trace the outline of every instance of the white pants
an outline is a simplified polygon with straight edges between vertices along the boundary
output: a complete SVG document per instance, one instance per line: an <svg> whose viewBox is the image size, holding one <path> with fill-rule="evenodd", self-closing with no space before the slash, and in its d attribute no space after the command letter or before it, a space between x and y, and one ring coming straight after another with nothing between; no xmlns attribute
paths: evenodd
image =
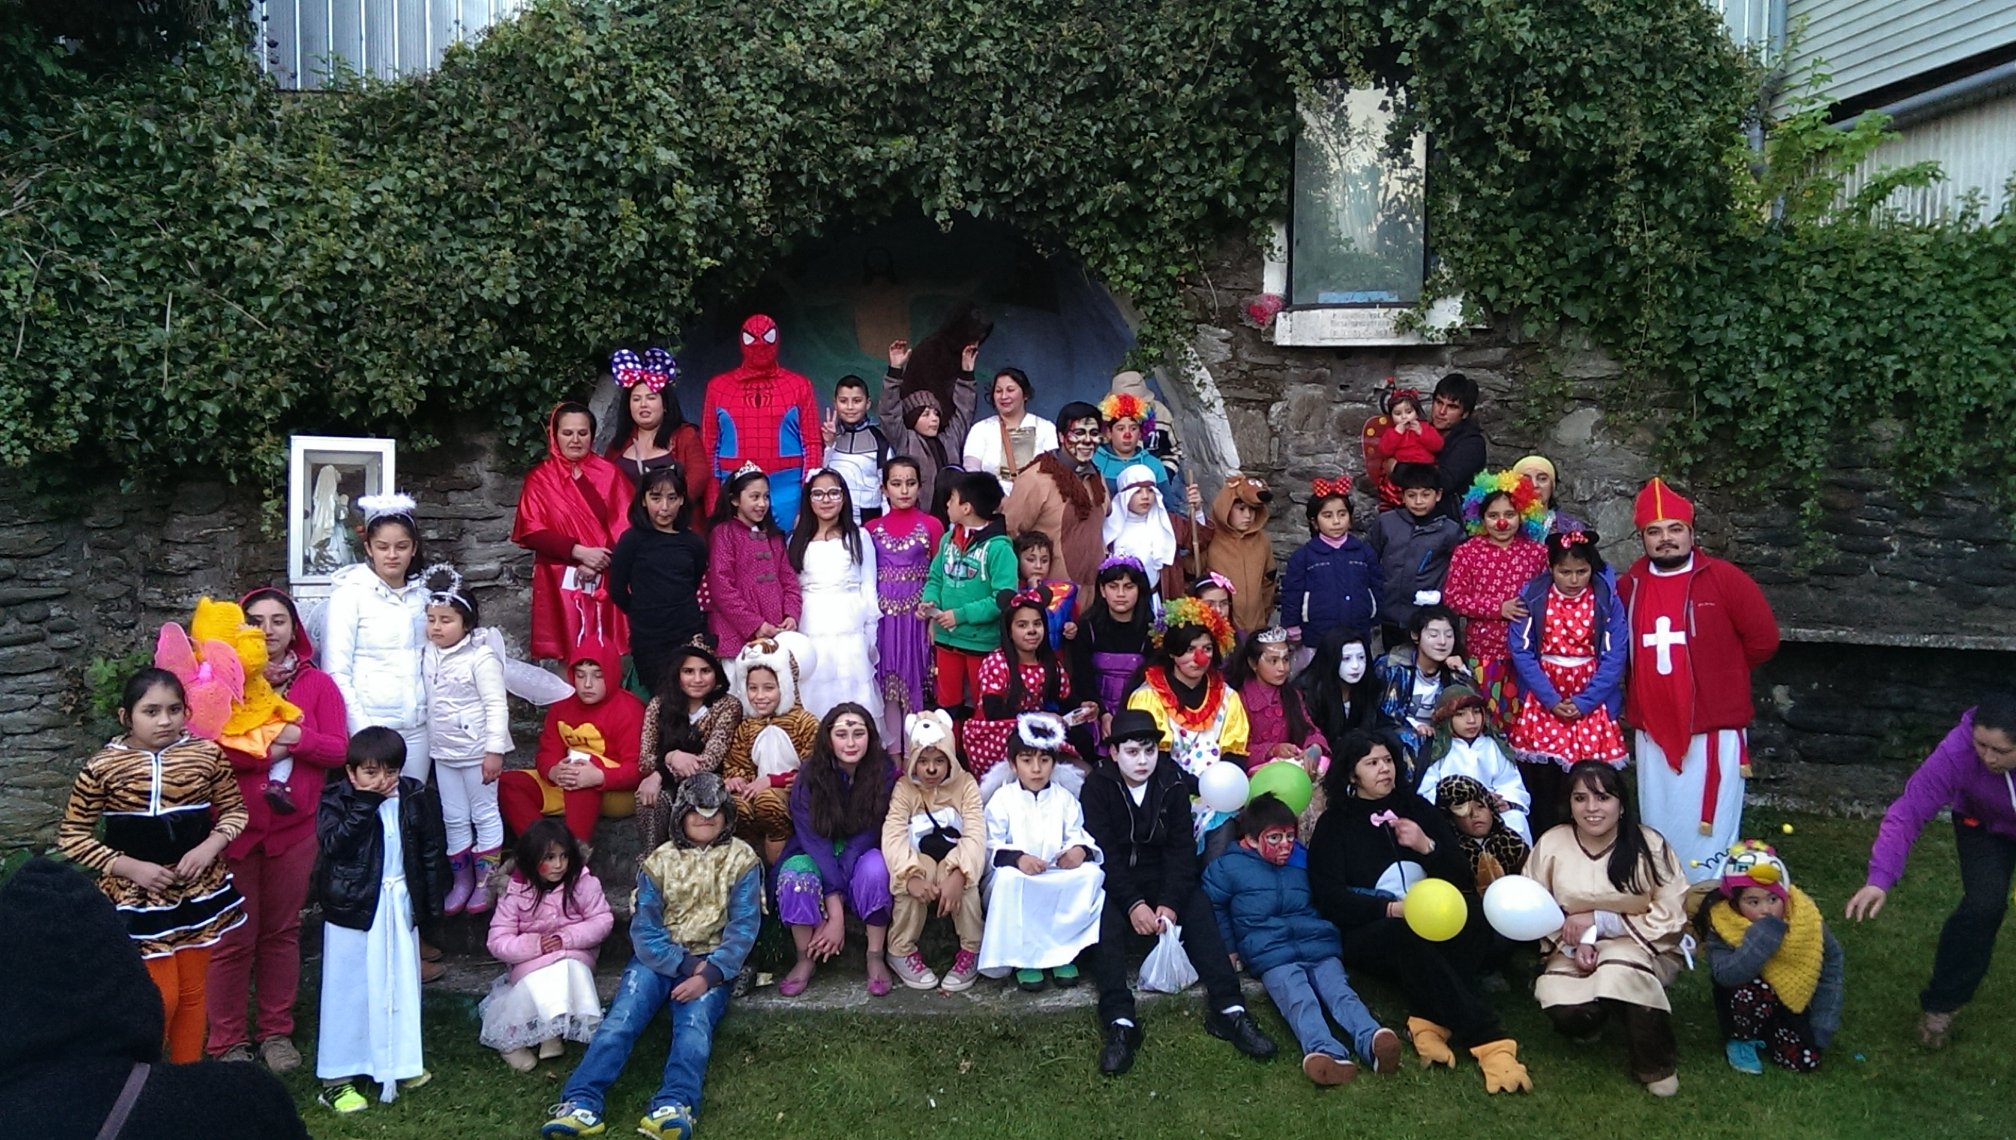
<svg viewBox="0 0 2016 1140"><path fill-rule="evenodd" d="M503 841L503 826L498 806L496 783L484 784L481 759L474 761L437 761L435 768L446 835L446 849L451 854L472 850L486 852L498 849Z"/></svg>
<svg viewBox="0 0 2016 1140"><path fill-rule="evenodd" d="M1634 733L1641 821L1661 833L1676 854L1690 884L1717 877L1722 854L1740 839L1745 782L1741 769L1748 734L1743 730L1723 730L1691 736L1681 772L1674 773L1663 750L1643 730ZM1703 799L1710 763L1717 765L1720 781L1714 799L1710 834L1702 834Z"/></svg>

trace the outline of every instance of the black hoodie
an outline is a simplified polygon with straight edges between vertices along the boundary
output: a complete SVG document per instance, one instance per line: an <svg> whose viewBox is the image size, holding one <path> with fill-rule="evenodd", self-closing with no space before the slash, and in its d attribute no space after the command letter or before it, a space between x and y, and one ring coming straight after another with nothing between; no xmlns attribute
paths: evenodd
<svg viewBox="0 0 2016 1140"><path fill-rule="evenodd" d="M1085 827L1102 851L1106 897L1125 914L1138 902L1180 910L1200 881L1192 828L1191 789L1184 772L1164 754L1149 777L1141 804L1136 806L1114 761L1104 759L1086 781L1080 795Z"/></svg>
<svg viewBox="0 0 2016 1140"><path fill-rule="evenodd" d="M173 1065L162 1062L163 1015L162 1000L113 906L80 871L51 860L38 858L25 865L0 891L0 1136L60 1140L96 1138L138 1062L153 1066L119 1136L132 1140L285 1140L309 1136L284 1086L272 1075L254 1064L211 1062Z"/></svg>

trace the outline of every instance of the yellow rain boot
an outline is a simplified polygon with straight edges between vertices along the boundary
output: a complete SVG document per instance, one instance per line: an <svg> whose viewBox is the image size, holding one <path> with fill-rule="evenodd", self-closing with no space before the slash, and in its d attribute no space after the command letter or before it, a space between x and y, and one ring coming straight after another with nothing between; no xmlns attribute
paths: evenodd
<svg viewBox="0 0 2016 1140"><path fill-rule="evenodd" d="M1478 1061L1483 1071L1487 1093L1532 1091L1532 1083L1527 1070L1518 1060L1516 1042L1508 1038L1473 1047L1470 1052Z"/></svg>
<svg viewBox="0 0 2016 1140"><path fill-rule="evenodd" d="M1448 1044L1450 1030L1421 1018L1411 1016L1408 1020L1409 1033L1415 1049L1424 1066L1430 1067L1439 1064L1455 1067L1456 1059Z"/></svg>

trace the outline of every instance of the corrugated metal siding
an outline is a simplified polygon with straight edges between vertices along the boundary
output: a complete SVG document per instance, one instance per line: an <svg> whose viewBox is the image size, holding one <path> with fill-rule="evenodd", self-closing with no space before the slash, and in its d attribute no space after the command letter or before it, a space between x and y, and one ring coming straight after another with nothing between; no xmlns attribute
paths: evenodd
<svg viewBox="0 0 2016 1140"><path fill-rule="evenodd" d="M314 89L322 85L336 59L348 70L384 79L423 72L437 66L448 44L473 38L492 23L514 14L523 0L253 0L253 16L260 33L259 55L263 67L283 89Z"/></svg>
<svg viewBox="0 0 2016 1140"><path fill-rule="evenodd" d="M1796 76L1816 59L1822 60L1833 78L1826 92L1837 100L1872 91L2016 41L2016 4L2008 0L1787 0L1787 23L1797 38L1788 63Z"/></svg>
<svg viewBox="0 0 2016 1140"><path fill-rule="evenodd" d="M1910 218L1931 222L1953 216L1970 188L1986 194L1989 214L2010 206L2004 187L2016 170L2016 94L2011 94L1912 125L1874 152L1845 188L1850 195L1862 186L1868 171L1900 167L1927 160L1940 162L1947 180L1927 188L1899 190L1888 203Z"/></svg>

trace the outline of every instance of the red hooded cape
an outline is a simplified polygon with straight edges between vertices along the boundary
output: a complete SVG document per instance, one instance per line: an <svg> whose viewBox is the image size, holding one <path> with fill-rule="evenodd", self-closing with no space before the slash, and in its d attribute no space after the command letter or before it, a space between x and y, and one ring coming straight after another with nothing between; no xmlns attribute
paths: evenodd
<svg viewBox="0 0 2016 1140"><path fill-rule="evenodd" d="M571 561L564 553L576 545L612 549L628 525L628 510L635 489L617 466L591 451L575 465L562 457L557 440L556 423L560 408L556 406L547 419L548 456L526 476L511 534L512 541L534 552L530 646L533 657L567 659L576 645L595 640L607 642L619 656L628 651L627 619L609 600L605 575L588 591L562 589Z"/></svg>

